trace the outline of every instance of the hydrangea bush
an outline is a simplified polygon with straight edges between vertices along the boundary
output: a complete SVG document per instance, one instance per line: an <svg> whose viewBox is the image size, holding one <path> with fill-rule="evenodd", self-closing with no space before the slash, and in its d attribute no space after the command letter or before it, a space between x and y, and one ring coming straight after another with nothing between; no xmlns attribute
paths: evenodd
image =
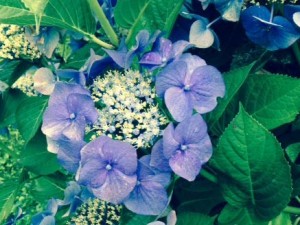
<svg viewBox="0 0 300 225"><path fill-rule="evenodd" d="M0 224L11 225L180 225L245 225L300 224L300 181L299 177L300 129L300 47L300 1L252 0L70 0L0 0Z"/></svg>

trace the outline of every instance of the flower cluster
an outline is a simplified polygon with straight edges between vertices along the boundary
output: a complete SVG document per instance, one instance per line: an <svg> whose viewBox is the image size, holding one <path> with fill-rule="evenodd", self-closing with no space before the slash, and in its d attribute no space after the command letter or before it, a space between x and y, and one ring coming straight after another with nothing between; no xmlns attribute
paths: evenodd
<svg viewBox="0 0 300 225"><path fill-rule="evenodd" d="M19 77L17 81L12 85L12 88L15 88L20 90L28 96L37 96L38 94L38 93L34 86L34 76L36 68L34 67L33 67L29 69L23 75Z"/></svg>
<svg viewBox="0 0 300 225"><path fill-rule="evenodd" d="M48 150L56 154L60 163L66 170L76 175L76 181L87 188L97 198L115 204L122 204L135 213L147 215L159 215L165 210L168 204L168 194L166 190L171 180L172 172L189 181L193 181L199 173L202 166L211 157L212 147L205 123L201 115L214 109L217 103L217 98L224 96L225 88L221 73L216 68L207 65L205 61L199 57L188 53L183 54L184 50L190 47L186 42L180 41L173 44L167 39L160 37L154 43L154 47L142 56L141 65L146 69L142 72L132 70L118 71L110 71L96 78L90 87L92 94L80 84L73 84L57 82L50 97L48 107L44 114L42 130L48 139ZM152 149L151 154L147 154L138 159L137 149L133 146L139 148ZM92 137L90 142L86 143L84 139L85 131ZM157 74L155 81L150 76L148 69ZM176 120L163 131L169 120ZM93 209L94 203L86 206ZM166 104L157 105L158 100ZM77 217L75 221L81 221L81 217ZM88 60L93 64L99 61ZM154 143L161 135L163 138ZM167 107L163 112L160 107ZM113 57L119 52L113 52ZM85 214L90 211L82 210Z"/></svg>
<svg viewBox="0 0 300 225"><path fill-rule="evenodd" d="M126 141L138 147L149 147L154 138L161 134L161 127L167 123L167 118L163 116L155 102L156 93L151 86L151 79L141 75L139 71L127 70L123 74L117 71L111 71L105 74L104 78L96 78L93 85L92 96L96 102L100 102L105 105L99 112L99 116L98 123L92 127L98 136L105 134L114 139Z"/></svg>
<svg viewBox="0 0 300 225"><path fill-rule="evenodd" d="M81 205L79 209L77 209L76 213L72 218L70 223L67 224L82 225L88 225L92 224L105 225L118 225L119 223L122 206L120 205L114 205L98 199L91 199L93 200L89 200L86 204Z"/></svg>
<svg viewBox="0 0 300 225"><path fill-rule="evenodd" d="M26 38L25 35L25 28L15 25L11 25L1 24L0 27L0 57L10 59L14 59L23 58L32 60L35 59L40 58L42 54L40 52L36 46L31 44Z"/></svg>

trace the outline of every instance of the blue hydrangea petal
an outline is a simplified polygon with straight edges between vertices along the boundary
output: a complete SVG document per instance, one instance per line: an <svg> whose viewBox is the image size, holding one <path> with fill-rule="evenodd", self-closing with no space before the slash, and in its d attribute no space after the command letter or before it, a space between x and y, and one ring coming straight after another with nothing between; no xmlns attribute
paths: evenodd
<svg viewBox="0 0 300 225"><path fill-rule="evenodd" d="M147 225L167 225L163 222L159 221L155 221L155 222L148 223Z"/></svg>
<svg viewBox="0 0 300 225"><path fill-rule="evenodd" d="M62 104L57 104L53 107L49 107L45 110L43 120L42 128L41 128L43 133L49 137L54 140L61 138L63 130L67 127L70 126L71 122L69 119L69 114L66 105Z"/></svg>
<svg viewBox="0 0 300 225"><path fill-rule="evenodd" d="M203 138L196 143L194 144L189 144L188 146L188 150L195 153L199 157L201 164L203 164L205 163L211 158L212 154L212 149L213 151L211 140L207 133Z"/></svg>
<svg viewBox="0 0 300 225"><path fill-rule="evenodd" d="M58 149L57 156L59 163L68 171L75 174L79 166L80 156L80 151L82 147L86 144L83 140L77 141L64 140L62 139L56 142L56 144Z"/></svg>
<svg viewBox="0 0 300 225"><path fill-rule="evenodd" d="M154 182L153 182L149 181L141 181L130 194L130 196L124 201L124 205L130 210L138 214L145 215L158 215L163 212L163 211L167 206L168 202L168 198L167 193L163 186L158 183Z"/></svg>
<svg viewBox="0 0 300 225"><path fill-rule="evenodd" d="M157 67L151 68L156 65L157 66L161 65L163 63L162 61L162 57L160 53L156 52L150 52L145 54L144 54L140 61L138 62L141 64L147 67L149 67L150 65L151 69L153 69Z"/></svg>
<svg viewBox="0 0 300 225"><path fill-rule="evenodd" d="M55 222L55 217L51 215L47 216L46 216L41 219L39 218L33 217L32 220L32 225L53 225L57 224Z"/></svg>
<svg viewBox="0 0 300 225"><path fill-rule="evenodd" d="M161 37L158 41L156 46L154 48L161 54L163 62L167 62L172 56L172 50L173 45L171 41L165 38Z"/></svg>
<svg viewBox="0 0 300 225"><path fill-rule="evenodd" d="M206 10L209 5L213 0L199 0L201 3L203 11L204 10Z"/></svg>
<svg viewBox="0 0 300 225"><path fill-rule="evenodd" d="M90 95L89 91L84 88L83 87L83 86L76 84L72 84L60 82L56 82L54 90L49 99L48 105L50 106L54 104L61 103L67 103L67 99L68 95L74 93L81 94Z"/></svg>
<svg viewBox="0 0 300 225"><path fill-rule="evenodd" d="M120 171L116 169L112 169L112 170L108 172L107 176L103 184L98 188L92 188L92 191L95 196L101 199L112 203L117 204L121 203L130 193L134 188L136 184L137 180L137 176L135 174L133 175L127 175Z"/></svg>
<svg viewBox="0 0 300 225"><path fill-rule="evenodd" d="M51 70L43 67L44 68L39 68L35 73L33 77L34 87L34 89L38 91L40 93L46 95L50 95L53 91L55 87L55 79L53 74Z"/></svg>
<svg viewBox="0 0 300 225"><path fill-rule="evenodd" d="M125 41L126 40L122 39L120 44L118 50L116 50L104 49L104 50L113 60L117 65L125 69L129 69L130 65L131 65L130 58L129 56L128 58L128 50L126 46Z"/></svg>
<svg viewBox="0 0 300 225"><path fill-rule="evenodd" d="M176 61L172 63L171 63L160 72L156 80L156 91L159 97L163 97L166 90L172 87L180 87L180 88L184 86L185 77L186 73L187 65L185 62L181 61Z"/></svg>
<svg viewBox="0 0 300 225"><path fill-rule="evenodd" d="M107 166L107 162L104 160L97 158L93 158L95 159L91 159L80 167L78 171L77 177L78 183L79 183L86 186L94 188L97 188L104 184L105 181L108 175L108 171L104 168Z"/></svg>
<svg viewBox="0 0 300 225"><path fill-rule="evenodd" d="M85 131L86 120L85 120L84 116L80 115L78 116L77 116L75 120L71 121L69 126L65 127L62 131L62 134L67 138L71 140L78 141L83 140Z"/></svg>
<svg viewBox="0 0 300 225"><path fill-rule="evenodd" d="M76 94L70 94L67 99L67 105L69 113L74 113L75 115L75 121L77 115L81 115L85 118L87 123L93 123L97 120L98 116L98 113L95 107L94 108L94 103L91 97L87 95L78 94L74 93Z"/></svg>
<svg viewBox="0 0 300 225"><path fill-rule="evenodd" d="M191 86L191 90L190 92L192 97L191 100L193 102L193 106L196 111L200 113L204 113L212 111L216 107L217 103L217 97L224 97L225 93L225 85L221 74L215 67L209 66L203 66L196 69L191 76L190 84Z"/></svg>
<svg viewBox="0 0 300 225"><path fill-rule="evenodd" d="M163 139L160 139L160 140L156 142L152 149L151 153L151 157L150 166L151 166L163 172L170 172L171 170L168 159L164 156L163 149ZM178 146L178 143L176 143L176 146Z"/></svg>
<svg viewBox="0 0 300 225"><path fill-rule="evenodd" d="M214 41L214 36L211 31L211 29L207 28L207 23L208 25L207 19L204 18L203 20L197 20L191 25L190 29L189 38L189 42L194 45L198 48L207 48L213 45Z"/></svg>
<svg viewBox="0 0 300 225"><path fill-rule="evenodd" d="M189 42L182 40L180 40L173 43L172 50L171 54L173 58L176 58L182 55L183 52L194 46L194 45Z"/></svg>
<svg viewBox="0 0 300 225"><path fill-rule="evenodd" d="M74 201L75 197L80 195L81 189L80 185L74 181L70 181L72 182L69 182L67 187L64 192L64 197L63 204L66 205L72 203Z"/></svg>
<svg viewBox="0 0 300 225"><path fill-rule="evenodd" d="M175 225L177 220L176 212L173 210L168 214L167 219L167 225Z"/></svg>
<svg viewBox="0 0 300 225"><path fill-rule="evenodd" d="M166 128L163 133L163 152L164 156L168 159L171 158L174 153L180 148L180 144L179 141L174 139L175 133L175 131L173 123L170 123Z"/></svg>
<svg viewBox="0 0 300 225"><path fill-rule="evenodd" d="M181 56L178 60L186 62L187 67L187 71L186 76L187 76L185 80L190 80L190 77L194 70L199 67L202 66L207 65L205 61L206 60L204 60L198 56L197 55L193 55L189 53L186 53L182 55Z"/></svg>
<svg viewBox="0 0 300 225"><path fill-rule="evenodd" d="M177 151L170 159L169 164L170 162L170 166L174 172L174 173L183 178L189 181L194 181L196 177L199 173L201 168L201 162L199 159L198 155L191 151Z"/></svg>
<svg viewBox="0 0 300 225"><path fill-rule="evenodd" d="M196 143L200 141L207 135L207 126L205 122L200 114L196 114L192 116L179 123L175 129L174 136L174 138L180 142L181 143L183 143L187 145L192 143Z"/></svg>
<svg viewBox="0 0 300 225"><path fill-rule="evenodd" d="M121 171L125 174L128 175L132 175L136 173L137 165L137 153L134 147L128 143L124 142L116 141L111 140L113 141L107 141L103 146L101 153L105 159L109 162L111 162L113 167Z"/></svg>
<svg viewBox="0 0 300 225"><path fill-rule="evenodd" d="M223 19L230 21L235 22L239 20L240 14L244 1L242 0L214 0L214 4L216 9L219 11L222 16Z"/></svg>
<svg viewBox="0 0 300 225"><path fill-rule="evenodd" d="M95 158L99 158L101 157L100 152L101 152L100 149L102 149L104 144L109 141L111 141L111 139L109 137L105 136L101 136L97 138L90 142L82 148L81 153L81 162L83 165L89 161L91 159Z"/></svg>
<svg viewBox="0 0 300 225"><path fill-rule="evenodd" d="M185 91L181 88L175 87L171 87L165 92L165 96L164 97L166 106L174 119L179 122L192 115L193 109L192 101L189 97L189 93Z"/></svg>
<svg viewBox="0 0 300 225"><path fill-rule="evenodd" d="M292 24L285 18L280 16L276 16L273 20L274 23L279 25L281 26L273 26L270 30L269 37L269 41L270 41L268 46L266 46L267 49L272 50L283 49L288 47L298 40L300 37L300 32L298 32Z"/></svg>

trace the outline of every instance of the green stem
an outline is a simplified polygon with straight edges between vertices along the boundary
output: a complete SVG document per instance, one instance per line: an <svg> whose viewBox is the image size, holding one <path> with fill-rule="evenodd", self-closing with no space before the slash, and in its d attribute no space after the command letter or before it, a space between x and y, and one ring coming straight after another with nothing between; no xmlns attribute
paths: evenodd
<svg viewBox="0 0 300 225"><path fill-rule="evenodd" d="M287 206L283 211L287 213L293 214L300 215L300 208L289 206Z"/></svg>
<svg viewBox="0 0 300 225"><path fill-rule="evenodd" d="M218 180L216 176L206 170L202 168L200 172L200 175L207 179L208 180L212 182L217 184L218 182Z"/></svg>
<svg viewBox="0 0 300 225"><path fill-rule="evenodd" d="M107 43L99 39L94 35L88 34L84 34L87 35L90 40L97 44L98 44L103 47L107 49L114 49L114 46Z"/></svg>
<svg viewBox="0 0 300 225"><path fill-rule="evenodd" d="M299 42L295 42L292 46L293 51L298 64L300 67L300 49L298 43Z"/></svg>
<svg viewBox="0 0 300 225"><path fill-rule="evenodd" d="M118 46L119 42L117 34L115 32L110 24L101 7L97 0L88 0L91 10L94 12L98 19L104 31L113 45L116 46Z"/></svg>

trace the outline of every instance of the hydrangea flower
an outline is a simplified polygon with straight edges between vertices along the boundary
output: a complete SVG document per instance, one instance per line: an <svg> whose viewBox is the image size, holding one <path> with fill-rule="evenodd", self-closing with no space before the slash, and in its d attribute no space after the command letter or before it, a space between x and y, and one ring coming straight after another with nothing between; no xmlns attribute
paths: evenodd
<svg viewBox="0 0 300 225"><path fill-rule="evenodd" d="M244 0L213 0L215 7L220 13L223 19L234 22L238 21L240 17L240 13L244 2Z"/></svg>
<svg viewBox="0 0 300 225"><path fill-rule="evenodd" d="M212 154L212 145L209 137L207 133L207 127L205 122L202 118L200 114L196 114L179 123L174 129L174 124L170 123L164 132L163 137L163 142L158 145L156 150L152 151L151 160L151 165L155 165L155 158L164 156L165 159L168 160L170 166L174 173L183 178L189 181L194 181L199 172L201 168L204 163L208 161Z"/></svg>
<svg viewBox="0 0 300 225"><path fill-rule="evenodd" d="M98 116L97 110L95 109L94 104L89 92L80 85L58 82L55 86L54 90L49 100L47 109L45 111L43 119L42 130L45 135L54 140L58 140L60 139L67 138L71 140L83 140L85 130L85 126L92 123L96 121Z"/></svg>
<svg viewBox="0 0 300 225"><path fill-rule="evenodd" d="M55 78L51 70L47 68L43 67L37 70L33 76L34 89L40 93L45 95L49 95L53 92L55 85Z"/></svg>
<svg viewBox="0 0 300 225"><path fill-rule="evenodd" d="M35 30L32 29L26 26L25 31L25 36L26 38L32 45L37 47L41 53L43 53L47 58L51 58L53 53L59 42L59 33L55 28L51 27L42 27L38 35L36 35Z"/></svg>
<svg viewBox="0 0 300 225"><path fill-rule="evenodd" d="M80 151L82 147L87 143L82 140L71 140L64 138L57 140L58 141L50 139L52 138L47 138L48 151L57 154L57 157L60 164L63 168L72 173L75 174L79 166L80 156Z"/></svg>
<svg viewBox="0 0 300 225"><path fill-rule="evenodd" d="M128 143L113 140L105 136L101 136L84 146L81 151L81 166L78 171L77 176L79 183L85 185L92 190L92 192L97 198L117 204L123 201L135 187L137 179L136 173L137 167L137 154L135 149Z"/></svg>
<svg viewBox="0 0 300 225"><path fill-rule="evenodd" d="M271 51L287 48L300 38L300 34L290 22L285 18L281 16L277 16L273 17L270 12L266 7L262 6L252 6L245 10L242 14L242 22L245 29L247 37L252 41L257 44Z"/></svg>
<svg viewBox="0 0 300 225"><path fill-rule="evenodd" d="M159 67L163 67L177 58L180 57L183 52L189 48L193 46L193 45L186 41L181 40L176 42L172 44L172 42L166 38L160 37L154 44L153 51L152 51L148 53L144 54L140 61L140 64L152 70Z"/></svg>
<svg viewBox="0 0 300 225"><path fill-rule="evenodd" d="M221 73L214 67L206 65L206 63L198 57L193 57L190 55L184 55L181 60L175 61L162 70L159 74L156 80L156 90L159 97L164 98L167 108L175 120L179 122L192 115L194 109L199 113L206 113L214 109L217 104L217 97L223 97L225 93L225 88Z"/></svg>
<svg viewBox="0 0 300 225"><path fill-rule="evenodd" d="M137 176L137 184L134 189L130 194L128 198L124 200L124 205L130 210L138 214L149 215L159 215L167 207L168 201L168 197L165 188L168 184L170 179L170 173L163 173L159 172L157 173L154 169L150 167L150 155L146 155L139 159L138 165Z"/></svg>
<svg viewBox="0 0 300 225"><path fill-rule="evenodd" d="M166 224L160 221L157 221L146 224L149 225L175 225L177 220L176 212L174 210L170 211L170 212L167 217L167 222Z"/></svg>
<svg viewBox="0 0 300 225"><path fill-rule="evenodd" d="M55 225L55 216L57 212L58 208L58 204L57 200L53 199L51 199L50 201L49 199L46 210L33 216L32 221L32 225Z"/></svg>
<svg viewBox="0 0 300 225"><path fill-rule="evenodd" d="M300 26L300 6L298 5L285 5L284 8L284 13L285 17L291 21L293 21L299 28Z"/></svg>

